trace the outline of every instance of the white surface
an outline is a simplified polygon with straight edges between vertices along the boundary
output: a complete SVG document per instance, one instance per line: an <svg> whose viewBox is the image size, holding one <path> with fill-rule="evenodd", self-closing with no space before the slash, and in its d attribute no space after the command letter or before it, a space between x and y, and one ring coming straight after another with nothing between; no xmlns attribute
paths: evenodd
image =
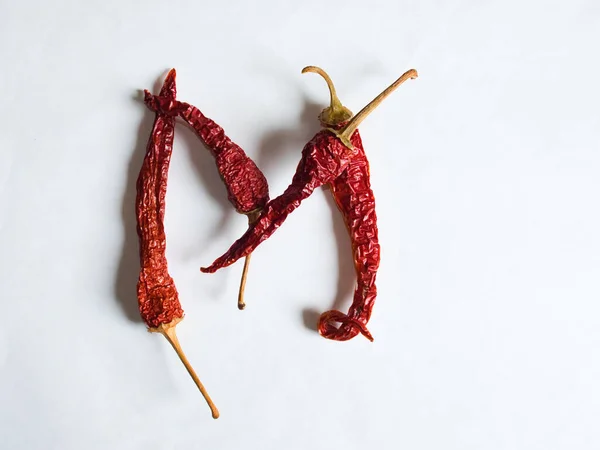
<svg viewBox="0 0 600 450"><path fill-rule="evenodd" d="M519 1L257 2L79 1L40 1L0 3L0 46L2 101L0 116L0 276L3 325L0 329L0 448L9 450L178 449L445 449L600 449L600 145L599 78L600 8L595 0L568 2ZM216 422L164 338L146 333L136 313L137 243L133 216L134 186L153 116L139 101L137 89L158 87L167 68L177 67L179 98L197 105L224 128L265 171L273 196L282 192L292 178L303 145L318 129L316 115L329 99L324 83L317 75L300 75L300 68L313 63L330 71L343 102L355 112L406 69L416 67L421 77L402 86L361 127L377 202L382 250L378 300L370 326L375 343L360 338L344 343L325 341L303 323L331 307L337 297L347 309L354 283L349 245L341 219L326 191L317 191L254 256L247 289L248 309L238 313L235 304L241 263L210 276L199 272L245 230L245 219L232 211L210 156L183 125L178 126L167 201L168 257L187 317L179 328L180 341L223 414Z"/></svg>

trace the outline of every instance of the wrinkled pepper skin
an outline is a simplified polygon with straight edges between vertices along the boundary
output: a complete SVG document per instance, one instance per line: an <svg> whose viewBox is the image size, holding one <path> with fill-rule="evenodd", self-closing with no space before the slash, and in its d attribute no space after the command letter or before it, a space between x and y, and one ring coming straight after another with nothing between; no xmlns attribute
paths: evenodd
<svg viewBox="0 0 600 450"><path fill-rule="evenodd" d="M155 328L162 324L167 324L183 317L183 312L174 282L168 271L166 255L166 237L164 227L165 203L169 165L173 148L174 132L174 117L157 112L144 159L137 181L136 211L141 269L137 285L138 301L141 317L149 328ZM160 93L161 97L174 101L176 96L175 70L168 74Z"/></svg>
<svg viewBox="0 0 600 450"><path fill-rule="evenodd" d="M213 156L219 173L226 187L228 198L238 213L246 215L250 224L255 220L269 200L269 192L267 180L256 165L239 146L226 136L224 130L211 119L206 117L198 108L187 103L176 101L174 97L164 96L153 96L147 93L144 101L148 107L170 117L180 116L191 127ZM238 309L245 309L244 292L250 259L249 255L246 259L242 275L238 297Z"/></svg>
<svg viewBox="0 0 600 450"><path fill-rule="evenodd" d="M323 313L319 321L319 332L326 338L336 340L348 340L361 333L370 340L373 339L366 327L376 295L375 277L379 262L379 249L374 199L368 178L369 168L358 130L350 137L355 150L349 150L331 131L321 130L304 147L301 160L291 183L284 193L269 202L256 222L252 223L245 234L231 246L225 254L215 260L211 266L200 269L204 272L212 273L219 269L230 265L239 259L252 253L260 243L268 239L294 210L318 187L329 184L337 204L344 215L345 222L351 237L358 283L349 316L336 310ZM340 324L339 329L334 326L335 322Z"/></svg>
<svg viewBox="0 0 600 450"><path fill-rule="evenodd" d="M213 418L217 419L220 415L219 411L185 355L176 334L176 326L183 318L184 314L173 279L168 272L166 254L166 238L164 226L165 204L169 165L173 149L175 122L175 116L165 113L162 109L150 108L157 112L137 183L136 212L140 251L141 268L137 286L140 313L150 332L162 334L171 345L209 406ZM168 73L160 93L160 98L166 103L174 103L176 98L175 69ZM145 100L153 98L149 91L145 91Z"/></svg>
<svg viewBox="0 0 600 450"><path fill-rule="evenodd" d="M214 157L219 173L225 184L228 194L228 199L239 213L247 215L262 209L269 200L269 192L267 180L255 163L247 156L245 152L226 135L223 129L211 119L206 117L199 109L192 105L169 98L161 96L146 96L145 103L152 109L171 116L177 115L187 122Z"/></svg>
<svg viewBox="0 0 600 450"><path fill-rule="evenodd" d="M318 133L305 146L302 152L302 157L291 183L284 193L269 202L257 220L251 224L245 234L233 244L225 254L215 260L211 266L201 269L206 273L212 273L221 268L229 266L239 259L253 252L259 244L271 236L285 220L289 214L297 208L303 200L310 196L315 189L334 180L347 166L349 162L347 155L348 151L336 137L328 131L323 130Z"/></svg>
<svg viewBox="0 0 600 450"><path fill-rule="evenodd" d="M214 157L219 173L225 184L228 192L228 198L238 212L244 214L249 214L264 207L269 199L269 192L267 180L253 160L249 158L241 148L225 135L224 130L212 120L203 115L199 109L186 103L181 103L185 108L179 114L194 130L199 137L210 150Z"/></svg>
<svg viewBox="0 0 600 450"><path fill-rule="evenodd" d="M369 164L364 151L361 140L357 131L353 141L357 154L353 156L346 169L331 184L330 190L343 217L351 240L357 283L352 304L347 315L334 310L323 313L319 320L318 329L320 334L329 339L343 341L351 339L360 332L372 341L372 337L364 326L368 323L377 296L376 277L380 261L380 251L374 195L370 185L370 175ZM346 324L346 318L355 319L354 326ZM343 324L338 329L335 325L336 322Z"/></svg>

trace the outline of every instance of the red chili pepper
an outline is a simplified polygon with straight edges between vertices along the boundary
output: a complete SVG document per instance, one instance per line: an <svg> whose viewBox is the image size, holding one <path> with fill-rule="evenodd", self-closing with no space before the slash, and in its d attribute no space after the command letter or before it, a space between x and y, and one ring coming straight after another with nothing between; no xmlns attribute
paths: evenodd
<svg viewBox="0 0 600 450"><path fill-rule="evenodd" d="M301 159L291 184L283 194L269 202L256 222L250 225L246 233L223 255L215 260L212 265L200 270L210 273L232 264L240 258L250 254L262 242L271 236L293 210L319 186L329 183L337 204L343 214L351 238L358 282L352 305L347 315L335 310L326 312L321 315L318 328L321 335L329 339L341 341L351 339L360 332L370 340L374 340L366 328L376 297L375 280L380 258L374 199L369 180L369 167L357 127L388 95L407 79L418 77L415 70L408 71L385 90L355 116L340 103L330 77L320 68L308 66L302 72L316 72L324 77L330 89L331 105L322 112L319 118L325 129L321 131L304 147ZM334 325L340 323L339 328Z"/></svg>
<svg viewBox="0 0 600 450"><path fill-rule="evenodd" d="M178 341L175 330L176 325L183 319L184 313L178 298L178 293L173 280L168 271L166 255L166 237L164 227L165 201L169 165L173 147L174 133L174 117L157 112L152 132L137 182L136 212L137 216L137 229L139 238L141 270L138 281L137 290L140 313L150 332L157 332L163 334L173 347L210 407L214 419L219 418L219 412L185 356ZM175 70L171 70L167 76L160 93L161 98L176 100ZM146 90L146 98L151 94Z"/></svg>
<svg viewBox="0 0 600 450"><path fill-rule="evenodd" d="M244 151L227 136L222 128L212 120L208 118L195 106L166 97L158 96L147 96L145 101L148 106L155 111L159 110L170 115L177 115L184 119L194 130L199 138L211 152L215 159L218 170L227 189L229 200L237 211L242 214L247 215L249 224L256 220L269 199L269 191L267 181L263 174L253 161L246 155ZM250 258L247 254L242 275L238 297L238 309L245 309L244 291Z"/></svg>

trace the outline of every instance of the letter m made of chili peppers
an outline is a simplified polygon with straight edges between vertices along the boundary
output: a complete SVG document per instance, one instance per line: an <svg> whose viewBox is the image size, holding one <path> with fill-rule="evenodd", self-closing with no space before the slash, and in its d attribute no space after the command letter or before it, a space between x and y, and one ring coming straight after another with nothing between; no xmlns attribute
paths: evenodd
<svg viewBox="0 0 600 450"><path fill-rule="evenodd" d="M225 254L218 258L207 268L202 268L203 272L211 273L236 261L254 251L260 243L269 238L293 211L317 188L323 185L330 185L333 196L344 217L345 223L351 238L357 281L353 302L347 314L334 310L323 313L319 319L318 330L325 338L342 341L348 340L360 333L372 341L372 334L366 329L377 294L375 280L380 260L380 254L374 196L370 184L369 164L365 154L357 127L383 100L407 79L417 77L416 70L408 70L355 116L339 101L331 78L320 67L308 66L302 72L314 72L323 76L330 90L330 105L318 116L324 129L319 132L304 147L301 160L291 183L284 193L267 204L260 216L240 239L235 242Z"/></svg>

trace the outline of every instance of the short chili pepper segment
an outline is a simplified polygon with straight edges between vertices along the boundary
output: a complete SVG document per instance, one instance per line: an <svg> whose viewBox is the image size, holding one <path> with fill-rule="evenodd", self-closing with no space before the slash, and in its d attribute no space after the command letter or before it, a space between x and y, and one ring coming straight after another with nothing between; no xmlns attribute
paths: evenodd
<svg viewBox="0 0 600 450"><path fill-rule="evenodd" d="M147 96L145 100L148 107L155 111L172 116L176 115L182 118L195 132L198 137L209 150L214 158L219 173L226 187L229 201L239 213L247 216L249 224L253 223L258 217L269 200L269 190L267 181L264 175L254 162L246 154L242 148L231 140L225 133L223 129L211 119L207 117L196 107L187 103L178 101L162 96ZM244 293L250 259L250 254L246 256L238 296L238 306L240 310L245 308Z"/></svg>
<svg viewBox="0 0 600 450"><path fill-rule="evenodd" d="M332 81L325 71L315 66L309 66L303 69L303 73L312 72L320 74L326 80L330 93L330 106L321 112L319 119L324 129L318 132L304 147L301 159L291 183L284 193L267 203L262 213L241 238L236 241L225 254L215 260L212 265L201 270L209 274L232 264L239 259L250 254L279 228L288 216L317 188L323 185L329 185L337 205L343 215L351 240L357 280L353 302L347 314L334 310L323 313L319 319L318 330L323 337L334 340L343 341L351 339L360 333L372 341L373 337L366 327L371 315L377 293L375 282L380 260L380 252L374 196L370 184L369 165L357 127L387 96L408 79L418 77L414 69L406 72L359 112L355 115L341 104Z"/></svg>
<svg viewBox="0 0 600 450"><path fill-rule="evenodd" d="M141 269L137 285L137 293L140 313L150 332L156 332L164 335L176 352L208 404L214 419L219 418L219 412L182 350L176 335L175 328L184 316L175 284L168 271L166 255L166 238L164 226L165 204L169 166L173 147L175 124L174 117L157 111L153 127L137 182L136 211ZM167 76L160 93L161 98L174 102L176 97L175 70L171 70ZM149 92L145 91L146 100L152 96Z"/></svg>

